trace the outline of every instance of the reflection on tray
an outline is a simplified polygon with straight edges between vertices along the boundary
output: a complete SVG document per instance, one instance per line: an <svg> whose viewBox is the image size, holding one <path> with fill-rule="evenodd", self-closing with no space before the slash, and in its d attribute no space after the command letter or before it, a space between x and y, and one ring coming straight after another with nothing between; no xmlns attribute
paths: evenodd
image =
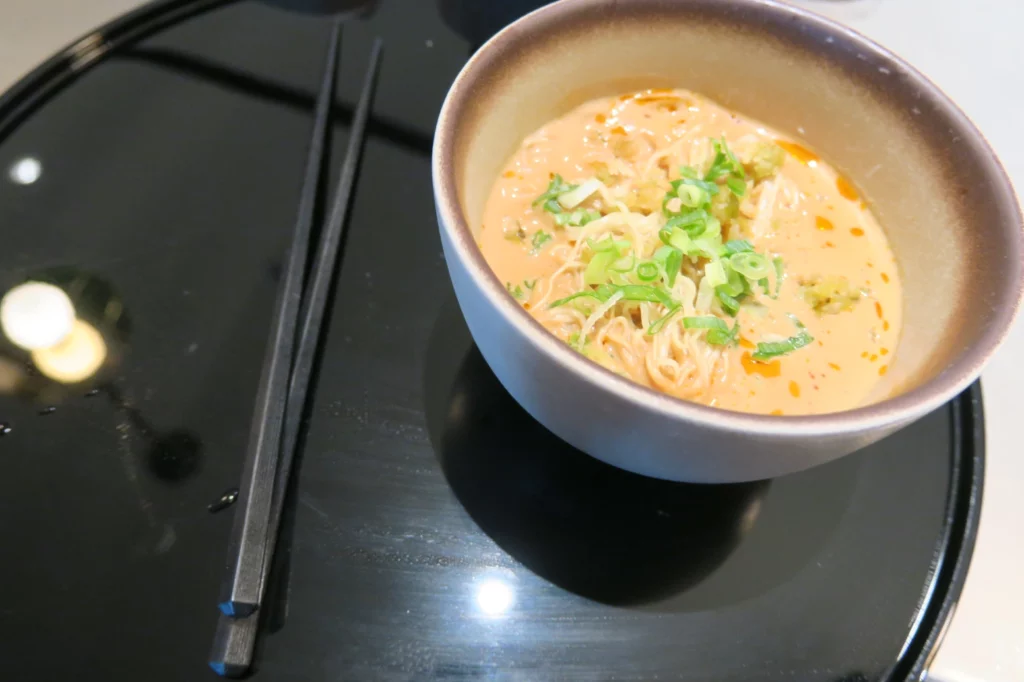
<svg viewBox="0 0 1024 682"><path fill-rule="evenodd" d="M475 347L467 356L455 382L442 435L439 456L447 478L457 496L483 530L515 558L540 575L573 592L606 603L626 605L661 600L692 586L718 567L756 521L766 482L715 486L681 484L657 480L622 471L583 454L549 433L526 413L500 385Z"/></svg>
<svg viewBox="0 0 1024 682"><path fill-rule="evenodd" d="M132 334L131 318L114 286L101 276L72 267L57 267L30 273L22 283L1 289L0 294L6 301L12 292L26 291L31 299L20 314L4 315L0 328L0 395L11 394L38 404L40 416L54 414L62 402L103 395L124 418L120 429L123 439L135 433L147 445L146 466L156 478L166 483L176 483L196 475L201 462L201 444L195 434L179 429L164 431L156 428L120 389L117 371ZM0 435L7 435L13 428L4 421ZM48 338L51 329L57 336Z"/></svg>
<svg viewBox="0 0 1024 682"><path fill-rule="evenodd" d="M809 471L768 482L726 485L681 484L643 477L604 464L561 441L527 414L501 385L473 344L454 300L443 306L427 352L425 386L427 421L437 456L457 498L480 528L514 558L539 575L574 593L605 603L675 611L711 609L753 598L779 584L807 566L841 521L861 462L857 454Z"/></svg>

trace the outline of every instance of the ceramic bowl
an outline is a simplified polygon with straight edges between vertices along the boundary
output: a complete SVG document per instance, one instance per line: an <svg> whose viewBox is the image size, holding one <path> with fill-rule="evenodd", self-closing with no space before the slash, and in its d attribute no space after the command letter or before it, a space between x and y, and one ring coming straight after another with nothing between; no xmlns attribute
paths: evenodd
<svg viewBox="0 0 1024 682"><path fill-rule="evenodd" d="M432 159L433 184L443 249L456 295L476 344L503 386L534 418L571 445L614 466L649 476L689 482L734 482L776 477L830 461L876 441L946 403L975 380L1008 331L1022 300L1022 215L1007 176L979 131L937 87L892 53L847 28L797 8L763 0L563 0L526 15L494 36L473 56L452 85L438 120ZM904 282L904 328L888 372L868 404L847 411L811 416L761 416L688 403L635 384L591 362L551 335L512 298L484 260L476 240L487 195L504 164L527 134L589 99L650 87L679 87L693 90L805 142L855 183L888 234Z"/></svg>

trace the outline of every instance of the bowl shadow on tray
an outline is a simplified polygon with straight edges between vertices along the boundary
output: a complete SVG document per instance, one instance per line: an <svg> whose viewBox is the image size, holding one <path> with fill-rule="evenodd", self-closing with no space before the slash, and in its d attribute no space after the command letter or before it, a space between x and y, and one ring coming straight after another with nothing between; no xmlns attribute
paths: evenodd
<svg viewBox="0 0 1024 682"><path fill-rule="evenodd" d="M435 453L456 497L480 529L512 557L539 576L575 594L610 605L674 612L708 610L751 599L790 579L815 557L841 520L860 467L855 455L805 473L771 481L718 485L676 483L636 475L597 461L554 436L522 409L500 383L474 345L454 299L442 306L425 353L425 389L427 423Z"/></svg>

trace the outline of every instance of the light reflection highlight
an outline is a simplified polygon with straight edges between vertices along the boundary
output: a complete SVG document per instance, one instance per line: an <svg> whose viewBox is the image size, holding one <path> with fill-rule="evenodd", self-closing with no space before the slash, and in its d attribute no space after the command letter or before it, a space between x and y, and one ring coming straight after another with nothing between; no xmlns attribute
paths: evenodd
<svg viewBox="0 0 1024 682"><path fill-rule="evenodd" d="M84 381L92 376L100 369L107 357L107 346L102 336L93 326L79 319L75 321L71 333L57 345L32 351L32 359L38 370L51 379L62 383L71 384Z"/></svg>
<svg viewBox="0 0 1024 682"><path fill-rule="evenodd" d="M488 579L477 586L476 599L477 606L485 614L491 616L498 616L507 612L514 603L514 592L511 586L503 581L495 579Z"/></svg>
<svg viewBox="0 0 1024 682"><path fill-rule="evenodd" d="M9 340L18 347L29 351L55 346L66 338L72 331L76 316L73 304L67 294L60 288L44 282L27 282L9 290L0 301L0 327Z"/></svg>
<svg viewBox="0 0 1024 682"><path fill-rule="evenodd" d="M16 184L23 185L29 185L38 181L42 173L42 166L40 161L33 157L24 157L14 162L9 170L9 179Z"/></svg>

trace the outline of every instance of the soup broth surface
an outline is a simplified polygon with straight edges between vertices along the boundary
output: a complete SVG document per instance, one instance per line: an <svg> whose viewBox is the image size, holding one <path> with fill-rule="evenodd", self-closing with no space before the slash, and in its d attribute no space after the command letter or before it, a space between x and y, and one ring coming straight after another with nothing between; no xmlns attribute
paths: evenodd
<svg viewBox="0 0 1024 682"><path fill-rule="evenodd" d="M528 137L507 163L488 198L478 242L492 269L522 306L552 333L591 360L638 383L680 398L726 409L756 413L795 415L840 411L861 405L886 371L901 330L901 290L898 269L884 233L852 185L812 151L757 122L684 90L648 90L586 103Z"/></svg>

